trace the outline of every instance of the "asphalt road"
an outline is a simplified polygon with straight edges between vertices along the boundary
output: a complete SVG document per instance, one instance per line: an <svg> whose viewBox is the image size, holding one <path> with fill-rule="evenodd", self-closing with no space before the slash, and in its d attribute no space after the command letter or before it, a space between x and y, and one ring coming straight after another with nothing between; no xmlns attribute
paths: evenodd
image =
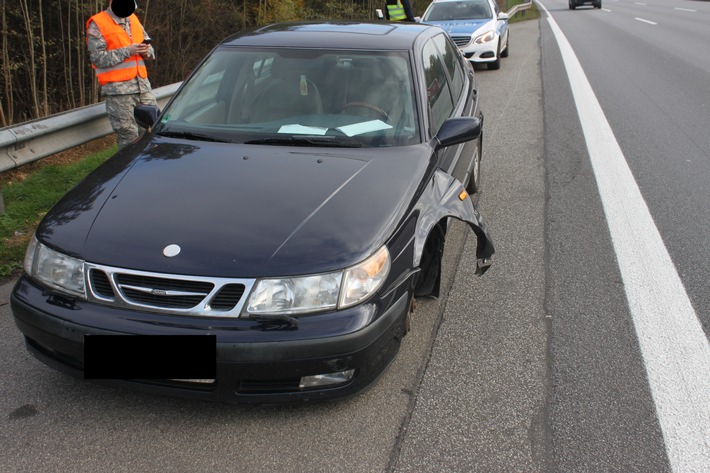
<svg viewBox="0 0 710 473"><path fill-rule="evenodd" d="M616 242L613 238L561 53L547 19L511 24L511 53L497 72L479 68L476 75L485 116L480 207L498 250L493 268L481 278L475 277L475 237L455 223L447 237L442 298L420 301L411 330L392 366L370 390L349 400L289 407L244 407L154 397L77 381L50 370L27 354L7 304L10 285L0 287L0 374L0 471L321 471L325 472L444 471L685 471L672 464L647 373L648 357L642 352ZM648 51L656 36L640 28L655 26L635 19L635 3L605 0L605 10L567 10L566 0L544 0L572 45L605 112L698 315L707 330L708 304L707 226L709 158L708 124L710 56L695 62L667 45ZM708 50L706 20L684 21L675 3L708 9L710 2L652 1L671 4L669 16L701 30L676 32L680 40L704 41L696 56ZM708 408L701 397L698 414L702 420ZM699 449L701 455L710 451L710 440Z"/></svg>
<svg viewBox="0 0 710 473"><path fill-rule="evenodd" d="M604 0L603 9L580 8L570 11L566 0L542 0L574 51L603 115L593 115L594 97L584 96L583 78L575 74L572 88L566 73L569 57L562 58L557 36L548 20L540 21L548 202L546 242L548 258L546 308L551 317L549 392L547 419L550 468L559 471L710 471L710 357L707 340L710 312L708 250L710 146L710 30L710 3L684 0ZM655 308L647 305L656 294L663 294ZM596 117L595 122L584 125L584 115ZM685 340L698 341L686 351ZM643 252L651 241L655 250ZM635 296L645 290L645 298Z"/></svg>

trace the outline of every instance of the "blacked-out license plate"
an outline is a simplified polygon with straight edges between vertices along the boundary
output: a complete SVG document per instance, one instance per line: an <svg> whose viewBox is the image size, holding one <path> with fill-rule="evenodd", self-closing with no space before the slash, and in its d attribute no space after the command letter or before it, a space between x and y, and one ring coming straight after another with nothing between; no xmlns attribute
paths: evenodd
<svg viewBox="0 0 710 473"><path fill-rule="evenodd" d="M84 379L216 379L216 335L84 335Z"/></svg>

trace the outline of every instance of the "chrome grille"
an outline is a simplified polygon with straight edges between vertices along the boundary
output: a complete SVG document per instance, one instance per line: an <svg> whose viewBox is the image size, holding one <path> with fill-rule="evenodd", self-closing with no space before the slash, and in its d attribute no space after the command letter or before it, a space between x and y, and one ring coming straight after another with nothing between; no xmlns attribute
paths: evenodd
<svg viewBox="0 0 710 473"><path fill-rule="evenodd" d="M254 279L240 279L197 277L129 270L86 263L86 269L89 300L102 304L153 312L187 315L218 317L239 317L246 298L255 283Z"/></svg>
<svg viewBox="0 0 710 473"><path fill-rule="evenodd" d="M463 47L467 45L471 42L471 36L452 36L451 38L455 43L458 47Z"/></svg>
<svg viewBox="0 0 710 473"><path fill-rule="evenodd" d="M117 286L126 299L135 303L170 308L177 308L188 309L194 307L201 303L214 287L213 283L197 281L169 279L162 277L158 277L119 273L114 275Z"/></svg>
<svg viewBox="0 0 710 473"><path fill-rule="evenodd" d="M97 270L92 270L90 273L90 278L91 286L96 293L102 297L112 299L115 297L111 284L105 272Z"/></svg>
<svg viewBox="0 0 710 473"><path fill-rule="evenodd" d="M243 284L228 284L221 289L215 298L211 301L211 306L213 310L230 310L237 305L243 295L245 288Z"/></svg>

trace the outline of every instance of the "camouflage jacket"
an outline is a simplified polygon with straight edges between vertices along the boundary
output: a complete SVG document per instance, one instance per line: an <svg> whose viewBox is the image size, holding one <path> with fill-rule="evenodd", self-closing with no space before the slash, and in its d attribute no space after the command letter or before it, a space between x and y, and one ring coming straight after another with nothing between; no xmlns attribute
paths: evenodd
<svg viewBox="0 0 710 473"><path fill-rule="evenodd" d="M121 63L130 56L129 48L120 48L108 51L106 42L100 32L95 22L91 21L87 29L87 36L88 48L91 62L94 66L104 68L114 66ZM114 82L106 84L101 89L102 95L120 95L133 94L151 91L151 84L147 78L135 77L137 78L122 82ZM110 9L106 10L116 23L122 26L131 37L130 25L127 18L117 18ZM153 47L151 45L150 54L146 59L154 59L155 55ZM145 38L150 38L144 29L143 33Z"/></svg>

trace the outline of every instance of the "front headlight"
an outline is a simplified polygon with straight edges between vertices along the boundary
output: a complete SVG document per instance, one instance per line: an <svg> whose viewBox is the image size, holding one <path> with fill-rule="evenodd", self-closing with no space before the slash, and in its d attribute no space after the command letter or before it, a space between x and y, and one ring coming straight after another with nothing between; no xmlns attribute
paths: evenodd
<svg viewBox="0 0 710 473"><path fill-rule="evenodd" d="M390 258L389 253L386 247L382 247L379 251L363 262L345 271L343 285L340 296L339 308L349 307L358 304L376 292L382 285L389 272L390 264Z"/></svg>
<svg viewBox="0 0 710 473"><path fill-rule="evenodd" d="M34 237L29 245L25 256L24 267L26 274L50 287L69 294L85 298L84 267L84 261L63 254L53 250L40 243Z"/></svg>
<svg viewBox="0 0 710 473"><path fill-rule="evenodd" d="M270 279L264 279L259 281L250 298L247 311L252 314L294 314L331 309L336 307L338 299L338 294L342 276L341 272L301 277Z"/></svg>
<svg viewBox="0 0 710 473"><path fill-rule="evenodd" d="M488 31L483 34L478 36L474 39L474 43L477 44L481 44L489 42L494 40L495 38L495 31L491 30L492 31Z"/></svg>
<svg viewBox="0 0 710 473"><path fill-rule="evenodd" d="M390 266L390 257L386 247L383 247L368 259L344 271L315 275L284 278L272 278L260 280L252 292L246 310L250 315L298 314L345 308L358 304L374 294L382 285L388 274Z"/></svg>

